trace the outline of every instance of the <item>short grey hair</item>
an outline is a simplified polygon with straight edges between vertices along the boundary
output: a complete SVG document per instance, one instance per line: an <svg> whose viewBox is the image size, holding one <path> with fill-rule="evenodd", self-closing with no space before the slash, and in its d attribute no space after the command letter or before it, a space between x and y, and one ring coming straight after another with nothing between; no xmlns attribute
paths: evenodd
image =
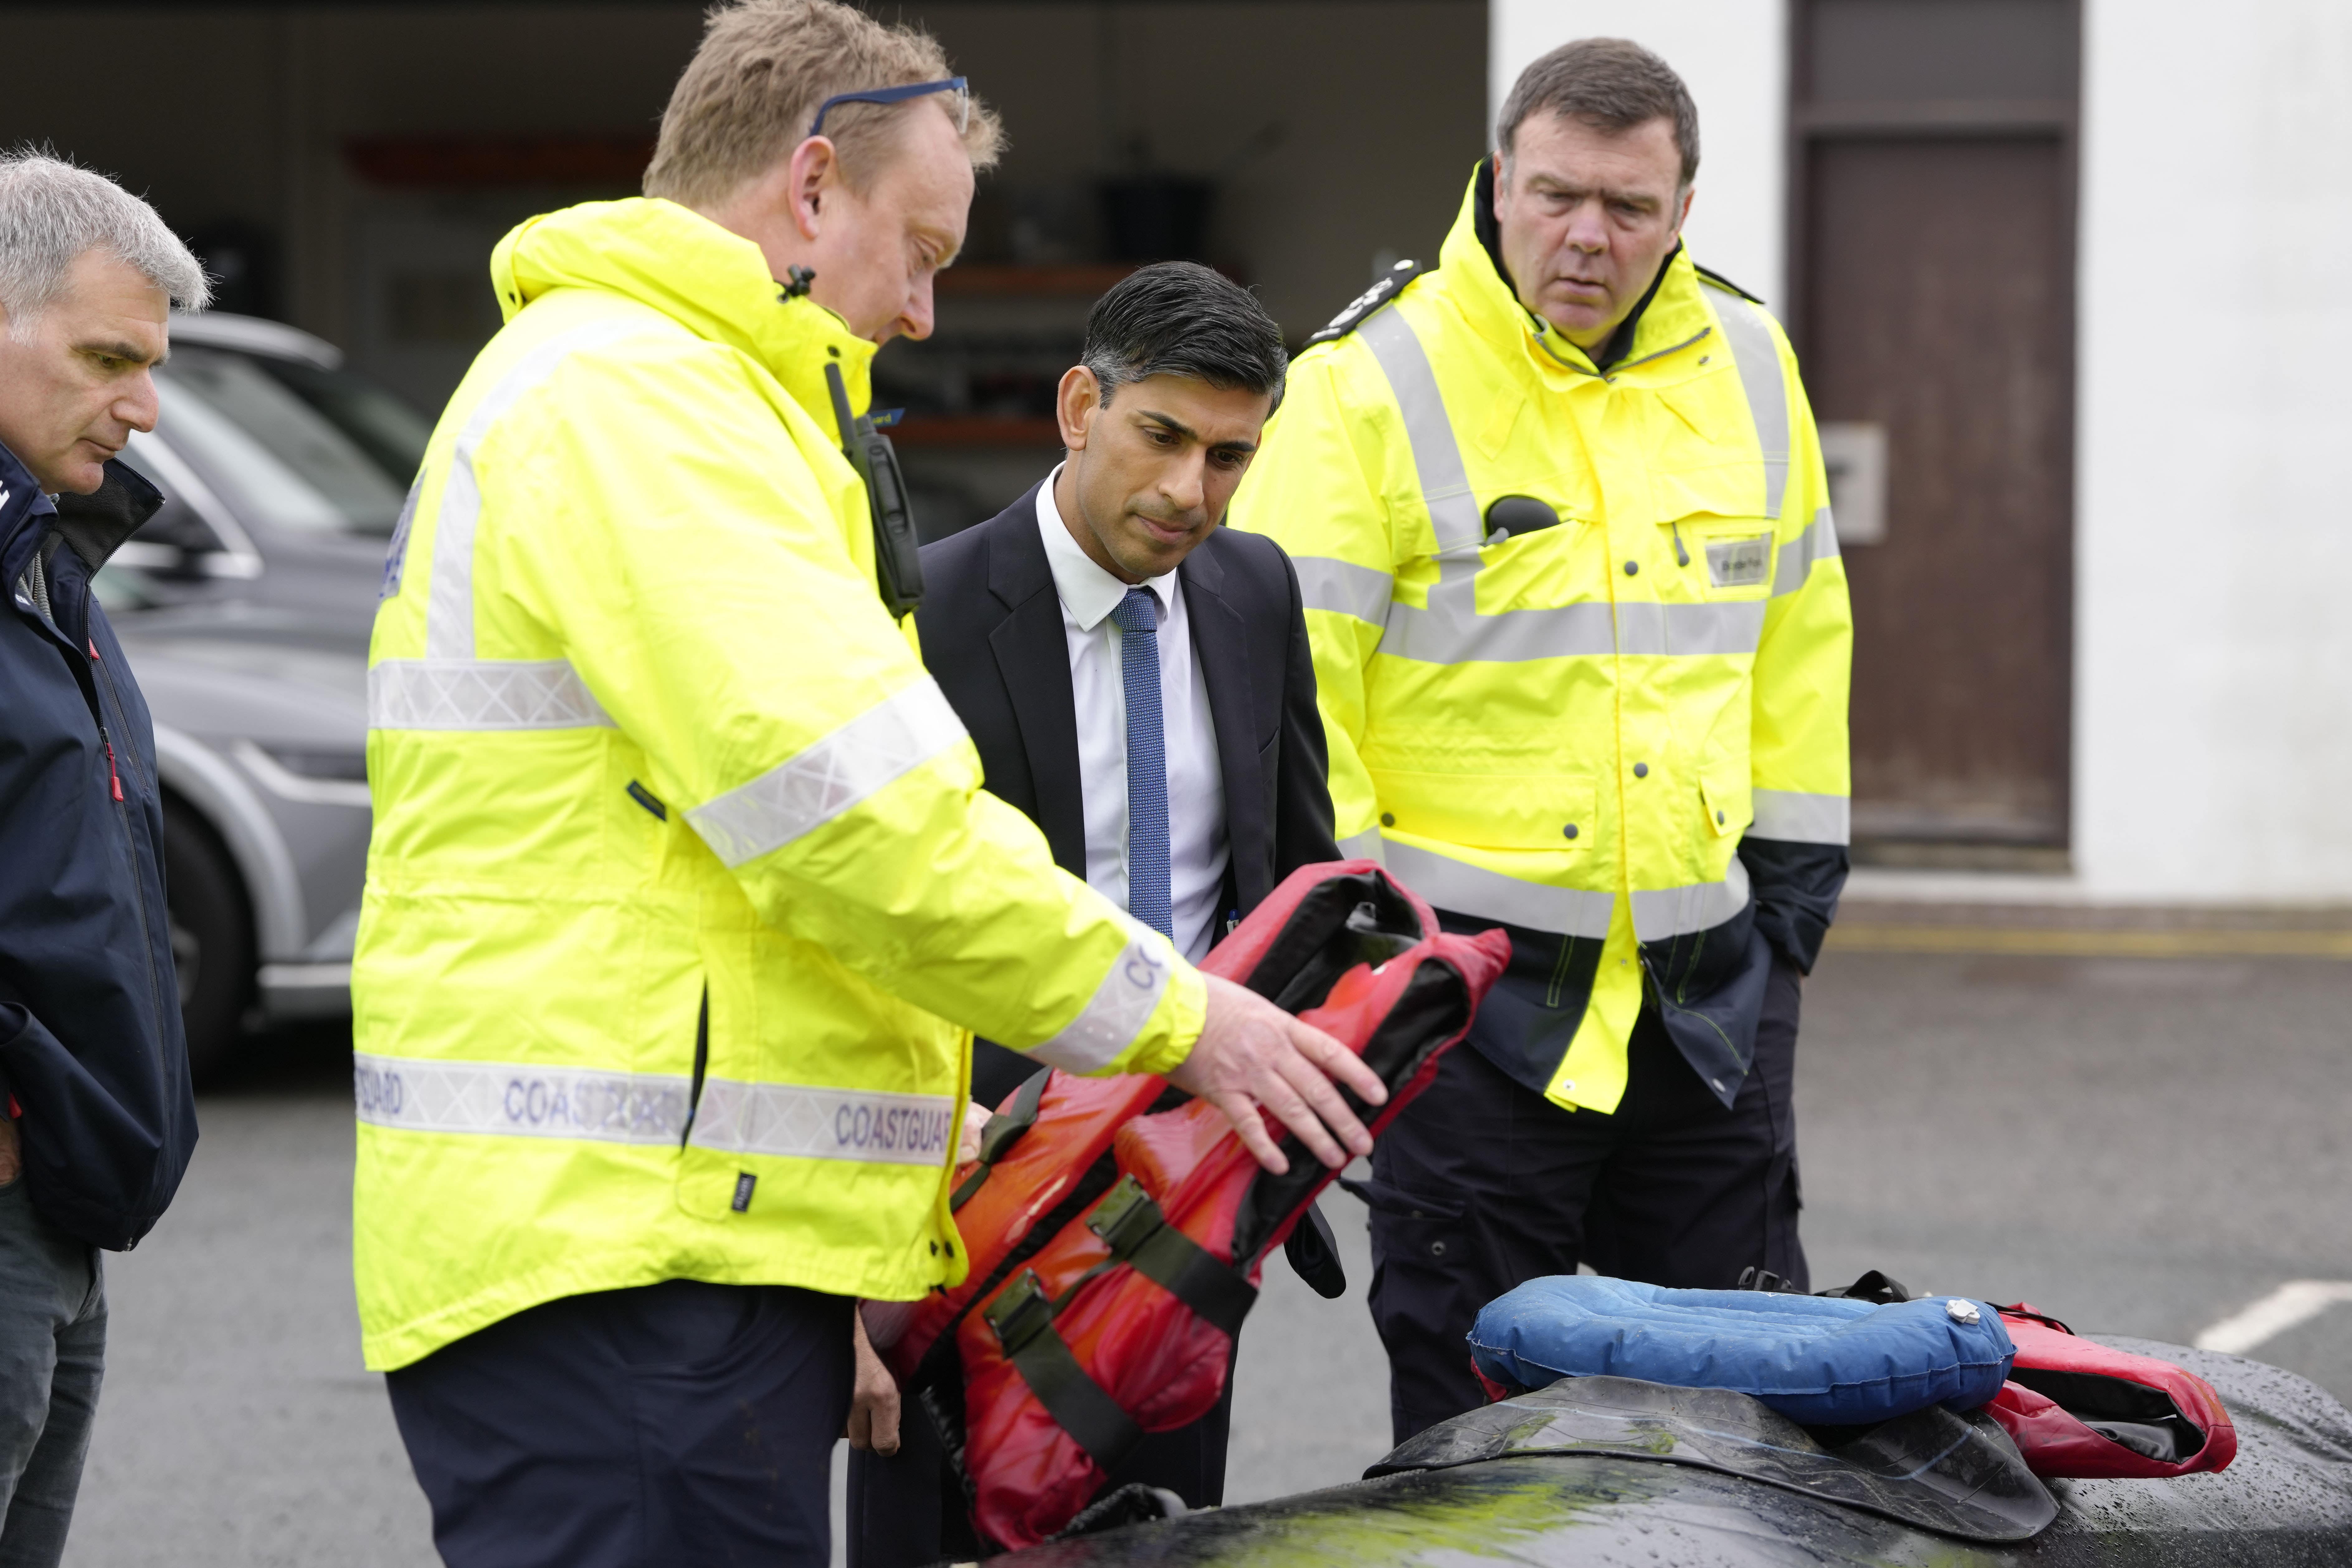
<svg viewBox="0 0 2352 1568"><path fill-rule="evenodd" d="M211 287L202 264L150 205L105 176L40 151L24 148L0 154L0 308L7 311L9 334L21 342L30 326L64 289L72 265L90 249L103 250L137 269L182 310L200 310L210 301Z"/></svg>
<svg viewBox="0 0 2352 1568"><path fill-rule="evenodd" d="M1532 114L1542 111L1578 120L1601 131L1621 134L1656 118L1669 121L1680 161L1679 184L1686 188L1694 182L1699 163L1698 115L1685 83L1663 58L1630 40L1592 37L1562 45L1528 65L1517 79L1498 116L1497 146L1507 167L1514 153L1517 130Z"/></svg>

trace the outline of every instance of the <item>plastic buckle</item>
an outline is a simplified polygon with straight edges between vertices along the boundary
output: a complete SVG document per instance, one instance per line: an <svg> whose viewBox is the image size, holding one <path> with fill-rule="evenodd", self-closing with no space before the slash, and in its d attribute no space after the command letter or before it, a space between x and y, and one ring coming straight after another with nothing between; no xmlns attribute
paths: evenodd
<svg viewBox="0 0 2352 1568"><path fill-rule="evenodd" d="M1027 1119L999 1112L992 1114L983 1125L981 1142L980 1163L993 1167L1029 1130L1034 1124L1034 1115Z"/></svg>
<svg viewBox="0 0 2352 1568"><path fill-rule="evenodd" d="M1085 1225L1104 1241L1115 1258L1126 1259L1165 1223L1163 1213L1132 1173L1122 1177L1086 1216Z"/></svg>
<svg viewBox="0 0 2352 1568"><path fill-rule="evenodd" d="M1055 1311L1034 1269L1026 1269L983 1309L983 1317L997 1335L1007 1354L1014 1354L1035 1335L1050 1327Z"/></svg>

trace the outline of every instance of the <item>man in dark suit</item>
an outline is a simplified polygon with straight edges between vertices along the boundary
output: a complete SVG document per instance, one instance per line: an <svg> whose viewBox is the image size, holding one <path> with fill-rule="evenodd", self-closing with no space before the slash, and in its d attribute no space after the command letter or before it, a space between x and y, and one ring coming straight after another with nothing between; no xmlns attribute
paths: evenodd
<svg viewBox="0 0 2352 1568"><path fill-rule="evenodd" d="M1281 394L1286 362L1279 329L1249 293L1205 267L1170 262L1140 269L1106 294L1090 313L1082 361L1062 377L1056 405L1066 460L997 518L923 550L924 599L917 616L924 659L977 744L989 789L1036 821L1059 864L1166 934L1195 962L1296 867L1336 858L1324 743L1297 578L1286 553L1265 538L1225 531L1223 515ZM849 1507L855 1568L895 1568L966 1551L960 1498L946 1490L936 1436L919 1415L895 1433L887 1373L863 1352ZM1193 1508L1222 1501L1230 1383L1224 1402L1193 1426L1150 1437L1110 1478L1166 1488ZM1036 1069L1027 1059L982 1040L975 1049L973 1100L992 1107Z"/></svg>

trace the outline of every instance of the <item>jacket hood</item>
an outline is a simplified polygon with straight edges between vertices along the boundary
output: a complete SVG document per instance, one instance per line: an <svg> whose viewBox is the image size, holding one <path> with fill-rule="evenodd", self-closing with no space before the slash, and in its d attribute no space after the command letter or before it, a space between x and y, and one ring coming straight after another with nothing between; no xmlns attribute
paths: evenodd
<svg viewBox="0 0 2352 1568"><path fill-rule="evenodd" d="M870 365L877 345L856 335L836 314L772 279L759 246L681 205L654 197L581 204L527 220L503 237L492 254L491 274L503 316L509 321L533 300L562 288L583 288L621 296L667 315L701 338L737 349L764 366L818 424L838 436L823 367L829 363L840 365L853 411L871 403Z"/></svg>
<svg viewBox="0 0 2352 1568"><path fill-rule="evenodd" d="M1475 168L1459 213L1440 250L1440 271L1447 290L1475 329L1500 349L1515 344L1536 360L1589 375L1601 374L1591 356L1520 303L1500 259L1498 226L1493 212L1493 160L1487 159ZM1601 351L1613 368L1659 355L1696 340L1713 329L1714 319L1701 295L1697 271L1685 245L1677 244L1628 321L1633 329L1630 344L1622 341L1623 328Z"/></svg>

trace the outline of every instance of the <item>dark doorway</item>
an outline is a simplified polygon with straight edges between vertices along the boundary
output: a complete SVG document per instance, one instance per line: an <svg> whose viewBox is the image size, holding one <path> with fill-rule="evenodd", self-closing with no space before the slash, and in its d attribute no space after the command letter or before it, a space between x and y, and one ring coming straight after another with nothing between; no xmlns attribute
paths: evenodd
<svg viewBox="0 0 2352 1568"><path fill-rule="evenodd" d="M2078 21L2072 0L1814 0L1798 8L1792 155L1794 316L1808 384L1830 458L1840 522L1875 522L1847 543L1856 624L1853 704L1854 828L1862 847L1926 844L2063 849L2067 835L2071 726L2074 128Z"/></svg>

